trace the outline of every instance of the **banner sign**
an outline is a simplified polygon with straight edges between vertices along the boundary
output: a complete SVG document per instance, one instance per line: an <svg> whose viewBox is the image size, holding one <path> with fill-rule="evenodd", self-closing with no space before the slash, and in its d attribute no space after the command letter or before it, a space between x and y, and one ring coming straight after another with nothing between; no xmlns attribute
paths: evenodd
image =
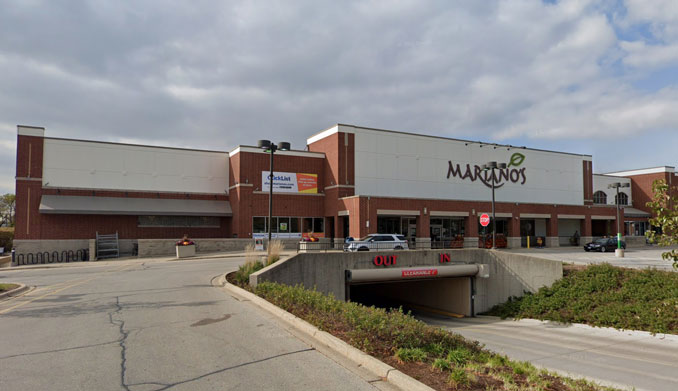
<svg viewBox="0 0 678 391"><path fill-rule="evenodd" d="M318 183L317 174L298 173L278 172L274 171L273 188L273 192L300 193L318 193ZM270 172L268 171L262 171L262 191L268 191L270 184L269 180Z"/></svg>

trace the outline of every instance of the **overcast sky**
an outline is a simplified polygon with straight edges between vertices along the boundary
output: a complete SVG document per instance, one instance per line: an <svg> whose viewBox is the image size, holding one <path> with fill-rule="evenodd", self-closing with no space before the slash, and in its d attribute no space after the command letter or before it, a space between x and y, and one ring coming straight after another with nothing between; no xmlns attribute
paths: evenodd
<svg viewBox="0 0 678 391"><path fill-rule="evenodd" d="M652 0L358 1L216 1L0 0L0 193L14 191L16 124L46 127L46 136L226 150L264 138L291 141L294 148L303 149L307 137L338 122L342 123L594 155L594 172L678 164L678 0Z"/></svg>

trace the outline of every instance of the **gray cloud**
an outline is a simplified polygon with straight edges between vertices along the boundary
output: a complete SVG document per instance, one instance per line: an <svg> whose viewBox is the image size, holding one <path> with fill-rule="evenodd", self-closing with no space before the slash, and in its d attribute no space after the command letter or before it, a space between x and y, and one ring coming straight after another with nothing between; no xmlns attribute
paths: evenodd
<svg viewBox="0 0 678 391"><path fill-rule="evenodd" d="M621 8L616 1L562 0L554 4L523 0L478 2L410 1L283 2L159 1L126 2L5 0L0 18L0 117L5 130L18 124L45 126L49 136L133 142L229 150L239 144L253 144L258 138L287 139L302 148L306 137L337 122L452 136L519 143L531 140L554 140L552 149L559 149L557 140L574 138L597 144L619 133L628 140L678 127L674 109L678 96L675 84L654 92L637 88L633 82L667 66L675 66L673 50L678 44L673 2L662 2L662 13L647 12L634 0L628 0L629 9ZM0 191L13 181L13 161L2 157ZM0 147L17 138L13 130L0 132ZM640 26L653 26L635 39L624 33ZM675 157L667 155L665 164L675 164Z"/></svg>

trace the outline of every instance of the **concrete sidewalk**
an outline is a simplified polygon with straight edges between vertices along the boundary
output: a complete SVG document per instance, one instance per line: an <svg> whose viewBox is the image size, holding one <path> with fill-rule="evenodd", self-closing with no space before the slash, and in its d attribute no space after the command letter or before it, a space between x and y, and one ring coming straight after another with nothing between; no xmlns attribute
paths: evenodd
<svg viewBox="0 0 678 391"><path fill-rule="evenodd" d="M200 253L193 257L181 258L176 258L176 256L141 257L131 257L111 258L102 260L78 262L37 264L33 265L11 266L8 264L1 270L5 271L35 269L59 268L66 267L92 267L109 266L119 264L122 262L136 263L171 262L177 262L181 261L186 262L194 260L235 258L245 258L246 254L245 251L234 251L234 252ZM281 252L281 259L285 259L297 254L296 250L285 250ZM265 257L267 252L258 252L258 256Z"/></svg>
<svg viewBox="0 0 678 391"><path fill-rule="evenodd" d="M550 259L568 263L587 265L588 264L594 264L609 263L615 266L640 269L652 268L660 270L673 271L672 262L662 259L660 254L678 248L675 246L669 247L647 246L638 248L630 248L626 249L624 258L617 258L613 252L585 252L582 247L537 248L527 249L528 248L510 249L506 249L500 250L514 253L546 259Z"/></svg>

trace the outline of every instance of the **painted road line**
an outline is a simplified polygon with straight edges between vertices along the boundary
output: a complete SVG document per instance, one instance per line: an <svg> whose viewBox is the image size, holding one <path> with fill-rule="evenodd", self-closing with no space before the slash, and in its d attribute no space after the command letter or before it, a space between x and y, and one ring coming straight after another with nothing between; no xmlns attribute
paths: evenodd
<svg viewBox="0 0 678 391"><path fill-rule="evenodd" d="M37 297L27 300L5 309L0 310L0 315L5 314L14 309L19 308L25 305L49 296L60 292L70 288L78 286L97 279L103 277L103 275L109 271L104 271L100 273L97 273L95 276L85 280L80 280L76 282L71 284L49 292ZM118 269L112 270L109 272L116 272L121 271L136 265L126 265Z"/></svg>

